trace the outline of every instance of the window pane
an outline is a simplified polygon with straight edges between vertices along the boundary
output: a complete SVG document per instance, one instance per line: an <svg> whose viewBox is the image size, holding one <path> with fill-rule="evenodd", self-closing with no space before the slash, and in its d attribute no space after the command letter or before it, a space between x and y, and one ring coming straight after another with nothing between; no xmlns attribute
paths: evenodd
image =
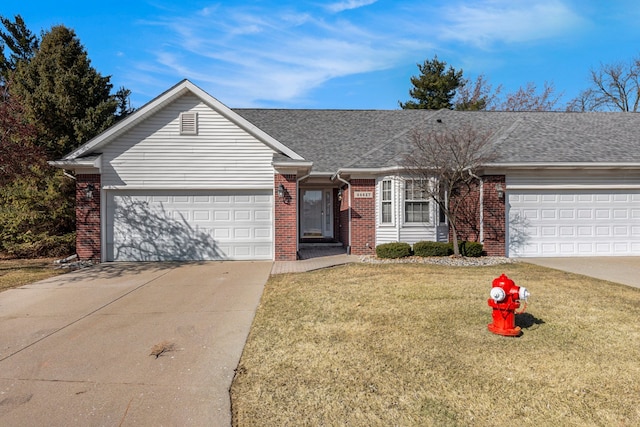
<svg viewBox="0 0 640 427"><path fill-rule="evenodd" d="M429 202L405 202L405 222L429 222Z"/></svg>
<svg viewBox="0 0 640 427"><path fill-rule="evenodd" d="M429 222L429 205L427 192L425 191L426 181L422 180L405 181L405 222L421 223L425 223Z"/></svg>
<svg viewBox="0 0 640 427"><path fill-rule="evenodd" d="M385 201L390 201L391 199L391 181L383 181L382 184L382 200Z"/></svg>
<svg viewBox="0 0 640 427"><path fill-rule="evenodd" d="M382 215L381 222L384 223L390 223L391 221L391 203L389 202L383 202L381 211Z"/></svg>
<svg viewBox="0 0 640 427"><path fill-rule="evenodd" d="M405 200L427 200L428 198L426 190L425 191L427 183L423 180L412 181L405 181Z"/></svg>

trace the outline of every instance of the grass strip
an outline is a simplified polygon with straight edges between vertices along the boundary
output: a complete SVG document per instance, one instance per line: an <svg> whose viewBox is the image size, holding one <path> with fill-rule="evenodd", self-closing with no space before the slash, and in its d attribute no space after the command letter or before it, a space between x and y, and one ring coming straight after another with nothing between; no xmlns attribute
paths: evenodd
<svg viewBox="0 0 640 427"><path fill-rule="evenodd" d="M268 281L231 389L234 426L270 425L464 426L529 425L533 426L640 425L640 289L522 263L490 267L452 267L429 265L352 265L307 273L272 276ZM532 292L527 312L516 318L524 333L519 339L492 335L486 328L492 317L487 301L492 280L503 273Z"/></svg>

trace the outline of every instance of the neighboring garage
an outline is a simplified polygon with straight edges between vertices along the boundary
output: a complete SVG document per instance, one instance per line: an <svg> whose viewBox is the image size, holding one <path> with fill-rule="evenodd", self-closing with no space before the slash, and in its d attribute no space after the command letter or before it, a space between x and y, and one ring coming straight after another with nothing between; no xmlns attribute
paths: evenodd
<svg viewBox="0 0 640 427"><path fill-rule="evenodd" d="M514 190L508 192L507 216L509 223L507 239L508 243L508 256L531 257L609 256L640 256L640 189L607 189L549 190Z"/></svg>
<svg viewBox="0 0 640 427"><path fill-rule="evenodd" d="M269 260L273 259L272 201L273 197L270 190L196 191L158 190L132 191L115 190L106 192L106 252L108 261L215 260Z"/></svg>

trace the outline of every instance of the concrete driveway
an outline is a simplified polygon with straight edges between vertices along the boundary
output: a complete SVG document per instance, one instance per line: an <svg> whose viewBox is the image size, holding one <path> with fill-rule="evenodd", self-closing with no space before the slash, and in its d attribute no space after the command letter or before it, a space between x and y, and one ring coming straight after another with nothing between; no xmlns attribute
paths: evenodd
<svg viewBox="0 0 640 427"><path fill-rule="evenodd" d="M521 261L569 272L583 275L640 288L640 257L568 257L566 258L522 258Z"/></svg>
<svg viewBox="0 0 640 427"><path fill-rule="evenodd" d="M228 391L264 286L272 266L272 262L209 262L189 264L104 264L0 293L0 425L13 426L125 426L129 425L162 426L223 426L231 424L229 395Z"/></svg>

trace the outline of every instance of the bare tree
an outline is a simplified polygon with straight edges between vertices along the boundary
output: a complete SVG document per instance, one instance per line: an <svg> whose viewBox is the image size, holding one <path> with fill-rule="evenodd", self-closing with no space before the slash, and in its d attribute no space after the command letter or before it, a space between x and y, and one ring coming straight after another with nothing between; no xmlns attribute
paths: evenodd
<svg viewBox="0 0 640 427"><path fill-rule="evenodd" d="M553 83L545 83L540 93L535 83L529 82L515 91L502 95L503 85L496 86L495 90L484 75L480 75L473 82L466 79L458 89L455 100L455 110L514 111L550 111L557 110L557 105L563 93L557 94Z"/></svg>
<svg viewBox="0 0 640 427"><path fill-rule="evenodd" d="M495 109L502 111L552 111L557 109L556 106L563 93L556 94L554 84L545 82L541 93L537 93L537 88L536 84L529 81L525 87L521 87L516 91L512 93L508 93L505 98Z"/></svg>
<svg viewBox="0 0 640 427"><path fill-rule="evenodd" d="M454 102L456 110L478 111L485 110L495 110L497 100L502 90L502 85L500 85L494 90L492 86L484 75L479 75L474 82L465 79L462 85L458 87L457 93Z"/></svg>
<svg viewBox="0 0 640 427"><path fill-rule="evenodd" d="M591 87L583 92L568 104L567 111L612 111L637 112L640 104L640 58L636 58L627 63L602 64L598 70L591 70L590 75Z"/></svg>
<svg viewBox="0 0 640 427"><path fill-rule="evenodd" d="M472 194L479 183L477 172L481 167L495 158L491 145L491 133L480 131L471 126L462 126L453 130L442 123L442 128L428 131L414 130L411 136L411 140L413 151L405 158L403 165L415 181L421 183L421 189L423 193L435 202L447 218L452 234L454 254L459 257L458 233L459 221L458 215L464 207L466 199Z"/></svg>

